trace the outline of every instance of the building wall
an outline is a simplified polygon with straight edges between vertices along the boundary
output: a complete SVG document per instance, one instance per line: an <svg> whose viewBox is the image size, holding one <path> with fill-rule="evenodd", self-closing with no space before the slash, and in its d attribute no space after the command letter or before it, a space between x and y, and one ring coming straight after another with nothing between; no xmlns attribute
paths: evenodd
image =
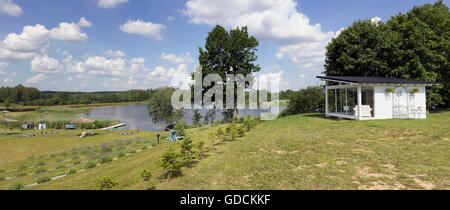
<svg viewBox="0 0 450 210"><path fill-rule="evenodd" d="M391 88L395 90L399 87L405 88L407 93L405 97L407 97L407 104L410 111L409 115L405 116L405 118L426 118L426 97L425 86L374 86L374 100L375 98L374 107L374 119L390 119L394 117L394 93L386 93L386 88ZM418 88L420 92L413 94L409 94L414 88ZM416 109L421 106L421 111L416 111L414 115L412 109Z"/></svg>

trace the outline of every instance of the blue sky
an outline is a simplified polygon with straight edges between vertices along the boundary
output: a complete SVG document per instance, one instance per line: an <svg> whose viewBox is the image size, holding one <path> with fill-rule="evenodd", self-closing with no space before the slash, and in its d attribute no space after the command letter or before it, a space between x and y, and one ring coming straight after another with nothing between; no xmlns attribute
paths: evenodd
<svg viewBox="0 0 450 210"><path fill-rule="evenodd" d="M82 0L72 1L50 0L0 0L0 86L13 86L17 84L36 87L42 90L93 91L108 90L124 90L138 88L151 88L172 84L174 80L185 80L198 62L198 47L203 46L208 32L218 23L229 29L238 26L247 25L251 34L258 38L260 45L257 53L259 58L257 62L263 68L258 75L263 79L273 75L280 75L282 80L281 89L297 89L320 83L315 77L323 71L324 48L331 38L337 36L340 30L349 26L357 19L371 19L377 17L383 21L400 12L405 13L415 5L436 2L432 0L359 0L298 0L166 0Z"/></svg>

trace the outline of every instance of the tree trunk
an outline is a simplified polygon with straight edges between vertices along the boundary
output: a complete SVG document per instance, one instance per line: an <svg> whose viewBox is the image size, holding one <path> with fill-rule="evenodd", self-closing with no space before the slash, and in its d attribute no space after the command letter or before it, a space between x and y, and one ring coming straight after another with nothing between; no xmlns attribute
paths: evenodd
<svg viewBox="0 0 450 210"><path fill-rule="evenodd" d="M237 106L234 106L233 119L237 119Z"/></svg>

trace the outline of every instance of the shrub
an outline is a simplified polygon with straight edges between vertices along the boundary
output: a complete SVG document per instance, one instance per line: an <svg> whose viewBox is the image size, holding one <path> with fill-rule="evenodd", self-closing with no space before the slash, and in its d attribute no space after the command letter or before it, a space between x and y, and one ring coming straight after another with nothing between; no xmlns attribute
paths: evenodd
<svg viewBox="0 0 450 210"><path fill-rule="evenodd" d="M115 181L110 177L112 176L105 176L97 179L97 189L102 190L109 190L118 185L119 183Z"/></svg>
<svg viewBox="0 0 450 210"><path fill-rule="evenodd" d="M96 167L97 163L96 165L96 162L92 161L89 161L85 164L84 168L87 169L88 169Z"/></svg>
<svg viewBox="0 0 450 210"><path fill-rule="evenodd" d="M195 146L197 150L197 157L198 159L202 159L206 157L207 150L205 149L204 144L206 144L202 141L199 142L199 143L195 145Z"/></svg>
<svg viewBox="0 0 450 210"><path fill-rule="evenodd" d="M45 168L41 168L43 167L36 169L35 174L44 173L48 170Z"/></svg>
<svg viewBox="0 0 450 210"><path fill-rule="evenodd" d="M46 176L38 178L36 182L39 184L51 181L51 178Z"/></svg>
<svg viewBox="0 0 450 210"><path fill-rule="evenodd" d="M102 164L108 163L112 161L112 158L110 157L103 157L100 162Z"/></svg>
<svg viewBox="0 0 450 210"><path fill-rule="evenodd" d="M137 152L133 149L131 150L130 150L127 152L133 154Z"/></svg>
<svg viewBox="0 0 450 210"><path fill-rule="evenodd" d="M153 174L149 171L144 169L145 170L141 171L140 175L143 179L145 181L150 181L150 179L152 175Z"/></svg>
<svg viewBox="0 0 450 210"><path fill-rule="evenodd" d="M147 146L143 146L141 149L141 150L145 150L149 148Z"/></svg>
<svg viewBox="0 0 450 210"><path fill-rule="evenodd" d="M165 171L164 175L170 179L171 177L181 175L181 169L183 165L183 163L180 159L180 154L174 151L173 148L171 148L167 150L161 155L160 161L159 159L158 163Z"/></svg>
<svg viewBox="0 0 450 210"><path fill-rule="evenodd" d="M121 153L118 153L117 157L120 158L125 157L125 153L123 152L119 152Z"/></svg>
<svg viewBox="0 0 450 210"><path fill-rule="evenodd" d="M0 173L4 173L6 171L4 169L0 169Z"/></svg>
<svg viewBox="0 0 450 210"><path fill-rule="evenodd" d="M183 139L181 143L181 152L183 159L183 165L187 167L191 167L192 166L194 162L194 158L192 156L192 152L193 144L191 138L187 137Z"/></svg>
<svg viewBox="0 0 450 210"><path fill-rule="evenodd" d="M174 127L174 130L177 130L177 136L186 136L186 134L185 127L181 121L178 121Z"/></svg>
<svg viewBox="0 0 450 210"><path fill-rule="evenodd" d="M20 183L13 183L9 188L9 190L19 190L23 189L24 185Z"/></svg>

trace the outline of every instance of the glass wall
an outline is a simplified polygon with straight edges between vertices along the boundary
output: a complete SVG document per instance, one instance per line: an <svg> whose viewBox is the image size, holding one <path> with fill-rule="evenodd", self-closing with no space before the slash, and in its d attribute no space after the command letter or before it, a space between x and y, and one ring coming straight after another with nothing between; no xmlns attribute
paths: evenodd
<svg viewBox="0 0 450 210"><path fill-rule="evenodd" d="M350 116L357 117L357 97L358 99L357 92L357 87L351 87L347 88L328 89L328 113L334 113L342 115L346 115ZM373 87L363 87L361 91L362 101L362 105L364 116L367 117L373 116Z"/></svg>

